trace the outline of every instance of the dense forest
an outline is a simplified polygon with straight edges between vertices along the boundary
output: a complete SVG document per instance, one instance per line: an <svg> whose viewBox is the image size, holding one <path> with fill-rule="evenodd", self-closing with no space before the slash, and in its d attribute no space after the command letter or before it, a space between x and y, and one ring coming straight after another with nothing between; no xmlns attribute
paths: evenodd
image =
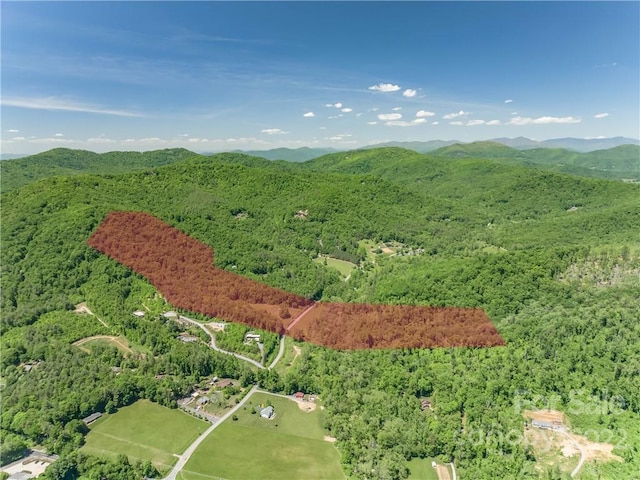
<svg viewBox="0 0 640 480"><path fill-rule="evenodd" d="M62 457L47 478L107 478L120 468L134 476L152 474L147 465L112 463L75 453L87 430L80 420L93 411L111 411L145 397L170 407L206 375L226 376L288 393L300 390L320 393L327 411L326 426L336 439L345 472L353 478L369 478L373 468L380 479L406 478L409 458L434 457L455 462L460 478L488 479L565 478L566 474L537 468L535 453L515 434L523 431L522 403L541 409L550 404L568 414L574 432L585 432L593 441L609 441L624 462L586 463L579 479L637 479L640 469L640 264L638 186L615 181L582 178L506 163L501 159L437 158L395 148L331 154L299 165L268 161L235 153L204 157L194 156L168 165L119 174L42 177L13 190L3 188L13 181L3 169L2 220L2 413L0 417L3 463L18 457L29 446L41 445ZM85 244L108 213L112 210L148 212L216 250L216 266L306 298L337 303L454 306L483 309L507 343L502 347L338 351L305 344L297 361L280 375L273 371L255 371L233 357L216 353L204 344L177 341L178 325L160 315L168 306L147 280ZM71 344L96 334L121 335L136 347L134 354L99 345L87 352ZM359 264L348 280L312 259L341 252ZM399 243L425 252L414 256L373 255L363 245L363 241ZM431 398L435 412L421 411L420 398ZM73 312L79 302L86 302L94 315ZM583 405L613 405L618 408L572 408L578 400ZM143 305L150 310L143 319L130 314Z"/></svg>

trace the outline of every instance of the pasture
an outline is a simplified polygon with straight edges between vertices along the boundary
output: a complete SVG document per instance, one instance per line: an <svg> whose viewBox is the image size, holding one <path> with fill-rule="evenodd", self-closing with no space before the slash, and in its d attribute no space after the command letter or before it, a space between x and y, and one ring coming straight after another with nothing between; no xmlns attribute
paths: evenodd
<svg viewBox="0 0 640 480"><path fill-rule="evenodd" d="M90 454L115 457L119 454L125 454L132 460L150 460L159 471L170 469L177 459L173 454L180 454L208 427L208 423L197 419L179 410L170 409L146 400L140 400L132 405L122 408L114 414L105 415L90 426L90 431L86 438L86 443L80 450Z"/></svg>
<svg viewBox="0 0 640 480"><path fill-rule="evenodd" d="M326 260L326 266L331 267L338 270L343 277L348 277L351 273L357 266L353 263L346 261L330 257L316 257L313 261L319 264L324 265Z"/></svg>
<svg viewBox="0 0 640 480"><path fill-rule="evenodd" d="M196 451L178 476L183 480L195 480L221 478L230 480L259 478L264 480L295 479L309 478L334 480L344 478L340 465L340 456L332 443L324 440L326 433L322 427L323 410L319 408L307 413L302 411L295 402L286 398L256 392L244 407L237 412L238 421L228 419L209 435ZM261 418L259 414L251 412L255 405L273 405L276 413L275 418L269 420Z"/></svg>

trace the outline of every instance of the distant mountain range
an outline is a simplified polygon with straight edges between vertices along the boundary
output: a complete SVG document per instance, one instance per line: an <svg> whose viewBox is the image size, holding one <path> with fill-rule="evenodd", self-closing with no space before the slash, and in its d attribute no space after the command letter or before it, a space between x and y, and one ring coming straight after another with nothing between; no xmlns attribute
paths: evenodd
<svg viewBox="0 0 640 480"><path fill-rule="evenodd" d="M327 154L336 153L338 150L331 148L316 148L302 147L294 149L286 148L279 148L260 151L256 150L248 151L236 150L236 152L244 153L249 155L258 156L270 160L284 160L290 162L304 162Z"/></svg>
<svg viewBox="0 0 640 480"><path fill-rule="evenodd" d="M370 145L358 148L358 150L392 147L397 147L415 151L421 153L430 153L442 148L455 145L480 144L484 143L501 144L516 150L528 150L540 148L560 148L577 152L587 152L608 149L623 145L640 145L640 140L624 137L601 138L595 139L563 138L538 141L523 137L508 138L503 137L489 140L485 142L464 142L457 140L441 140L398 142L388 142ZM328 154L344 151L332 148L318 148L303 147L295 149L279 148L267 150L235 150L239 152L260 157L270 160L284 160L290 162L304 162Z"/></svg>
<svg viewBox="0 0 640 480"><path fill-rule="evenodd" d="M523 137L507 138L504 137L487 140L487 142L498 143L519 150L527 150L537 148L562 148L579 152L588 152L596 150L610 149L622 145L640 145L640 140L624 137L619 137L588 139L572 138L571 137L538 141ZM475 143L483 143L481 142L465 142L454 140L447 141L437 140L422 142L417 141L411 142L391 142L372 145L362 148L399 147L409 149L422 153L427 153L438 149L456 144Z"/></svg>

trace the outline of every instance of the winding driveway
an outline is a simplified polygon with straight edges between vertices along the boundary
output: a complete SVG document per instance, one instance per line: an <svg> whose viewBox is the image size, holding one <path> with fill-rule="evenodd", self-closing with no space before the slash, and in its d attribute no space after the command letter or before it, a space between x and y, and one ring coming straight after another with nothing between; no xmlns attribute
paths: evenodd
<svg viewBox="0 0 640 480"><path fill-rule="evenodd" d="M282 357L284 353L285 345L285 335L281 336L280 341L279 351L276 357L268 367L268 369L271 369L275 367Z"/></svg>
<svg viewBox="0 0 640 480"><path fill-rule="evenodd" d="M571 478L576 476L586 460L587 453L584 447L577 441L568 433L564 431L558 431L567 437L572 440L575 445L581 452L581 457L576 467L571 473Z"/></svg>
<svg viewBox="0 0 640 480"><path fill-rule="evenodd" d="M179 318L184 321L186 321L202 329L211 339L210 344L211 348L221 353L234 356L239 359L250 363L258 368L263 369L264 367L262 364L252 359L240 354L232 352L227 351L220 348L215 344L215 338L213 334L207 329L205 325L187 317L180 315ZM278 356L281 356L279 351Z"/></svg>
<svg viewBox="0 0 640 480"><path fill-rule="evenodd" d="M195 440L180 456L178 461L171 471L163 480L177 480L177 474L183 469L187 462L195 451L211 432L236 412L240 408L241 408L251 395L258 390L258 386L256 385L252 387L252 388L237 405L223 416L215 423L212 425Z"/></svg>

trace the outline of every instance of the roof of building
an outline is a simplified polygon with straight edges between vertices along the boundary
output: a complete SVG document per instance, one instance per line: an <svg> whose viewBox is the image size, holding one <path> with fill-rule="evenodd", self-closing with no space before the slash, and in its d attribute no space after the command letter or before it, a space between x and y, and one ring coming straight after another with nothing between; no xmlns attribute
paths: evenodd
<svg viewBox="0 0 640 480"><path fill-rule="evenodd" d="M532 422L531 422L533 426L543 427L552 428L554 427L554 424L550 422L538 420L532 420Z"/></svg>
<svg viewBox="0 0 640 480"><path fill-rule="evenodd" d="M82 420L85 424L87 424L91 423L96 420L102 416L102 413L98 412L96 412L86 417Z"/></svg>
<svg viewBox="0 0 640 480"><path fill-rule="evenodd" d="M28 471L20 471L22 472L17 472L11 475L7 480L25 480L29 479L34 478L34 474Z"/></svg>
<svg viewBox="0 0 640 480"><path fill-rule="evenodd" d="M272 406L267 406L266 408L262 409L260 415L263 417L269 418L273 415L274 411L274 407Z"/></svg>

